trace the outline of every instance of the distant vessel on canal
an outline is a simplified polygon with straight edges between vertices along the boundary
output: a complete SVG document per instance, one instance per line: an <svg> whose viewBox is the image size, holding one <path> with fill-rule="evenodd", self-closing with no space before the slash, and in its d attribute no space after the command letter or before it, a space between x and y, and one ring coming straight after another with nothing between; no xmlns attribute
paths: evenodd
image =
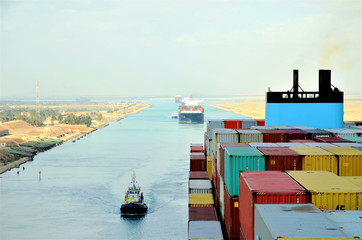
<svg viewBox="0 0 362 240"><path fill-rule="evenodd" d="M198 100L192 97L190 98L184 98L180 100L183 104L179 106L178 116L179 118L179 123L204 123L204 107L198 104L203 101L202 100Z"/></svg>
<svg viewBox="0 0 362 240"><path fill-rule="evenodd" d="M172 113L171 116L172 119L177 119L178 118L178 114L176 113Z"/></svg>

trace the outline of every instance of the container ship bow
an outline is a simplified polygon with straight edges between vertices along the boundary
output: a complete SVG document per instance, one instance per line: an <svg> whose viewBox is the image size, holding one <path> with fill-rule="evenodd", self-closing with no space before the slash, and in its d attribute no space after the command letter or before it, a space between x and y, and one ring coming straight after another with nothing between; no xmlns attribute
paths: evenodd
<svg viewBox="0 0 362 240"><path fill-rule="evenodd" d="M179 119L179 123L204 123L204 107L198 104L203 101L192 98L184 98L180 101L183 103L179 107L178 115Z"/></svg>

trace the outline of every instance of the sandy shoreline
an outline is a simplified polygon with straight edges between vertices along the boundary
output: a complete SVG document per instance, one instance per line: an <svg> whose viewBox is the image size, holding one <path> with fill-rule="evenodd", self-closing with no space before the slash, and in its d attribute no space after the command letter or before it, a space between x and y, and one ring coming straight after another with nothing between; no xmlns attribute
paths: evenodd
<svg viewBox="0 0 362 240"><path fill-rule="evenodd" d="M110 122L117 121L125 118L129 115L137 113L150 107L151 105L139 103L125 109L111 113L104 113L104 117L103 121L95 122L92 127L88 127L81 125L59 125L43 127L35 127L23 121L16 121L5 123L0 126L8 128L11 135L0 137L0 143L4 143L8 146L17 146L21 143L33 140L37 140L38 137L47 137L60 139L65 142L79 138L79 137L107 126ZM5 161L6 165L0 165L0 174L17 167L24 163L33 159L29 157L24 157L16 161L7 160ZM0 157L4 155L4 151L0 149ZM8 161L12 162L6 163Z"/></svg>
<svg viewBox="0 0 362 240"><path fill-rule="evenodd" d="M26 163L26 162L31 160L33 159L28 157L24 157L16 161L10 163L4 166L0 167L0 174L1 174L14 168L19 168L21 164Z"/></svg>

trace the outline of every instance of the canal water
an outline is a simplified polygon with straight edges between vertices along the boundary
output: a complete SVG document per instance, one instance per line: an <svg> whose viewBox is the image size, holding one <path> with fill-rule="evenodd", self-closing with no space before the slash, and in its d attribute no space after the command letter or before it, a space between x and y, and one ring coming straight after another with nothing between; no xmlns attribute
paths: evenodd
<svg viewBox="0 0 362 240"><path fill-rule="evenodd" d="M177 120L170 117L172 112L177 112L177 104L168 101L150 101L152 107L115 122L84 137L74 143L70 141L48 151L40 153L32 161L22 165L20 169L14 169L0 175L0 239L168 239L187 239L188 229L188 196L189 150L190 143L203 143L203 134L207 124L178 124ZM120 205L131 179L134 170L149 209L148 214L141 218L125 218L120 215ZM243 118L243 116L209 106L210 103L205 102L205 119L226 118ZM41 178L38 177L41 170Z"/></svg>

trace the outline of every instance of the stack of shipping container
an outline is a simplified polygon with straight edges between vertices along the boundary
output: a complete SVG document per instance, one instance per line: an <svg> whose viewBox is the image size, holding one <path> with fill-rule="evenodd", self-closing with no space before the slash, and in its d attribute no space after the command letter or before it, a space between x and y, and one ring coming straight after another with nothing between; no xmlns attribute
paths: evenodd
<svg viewBox="0 0 362 240"><path fill-rule="evenodd" d="M299 237L306 239L313 237L337 238L346 239L356 237L361 239L362 229L348 231L339 229L347 229L344 218L349 218L351 226L361 226L362 222L362 129L357 127L346 129L317 129L309 127L290 127L286 126L274 127L264 126L263 120L244 119L215 119L207 121L207 126L204 138L204 149L205 157L203 170L207 170L212 184L214 205L226 239L276 239L280 237L294 238ZM279 231L278 220L286 225L294 223L290 231ZM325 227L330 225L333 231L326 231ZM302 231L297 232L297 223ZM270 217L270 211L275 215ZM207 162L212 163L208 168ZM354 126L351 122L348 126ZM311 224L314 220L317 224Z"/></svg>
<svg viewBox="0 0 362 240"><path fill-rule="evenodd" d="M207 171L207 166L212 164L208 164L206 158L203 144L190 144L190 161L189 184L189 204L188 239L214 239L219 240L224 239L220 221L218 221L217 213L214 204L212 185L211 181L212 173Z"/></svg>

